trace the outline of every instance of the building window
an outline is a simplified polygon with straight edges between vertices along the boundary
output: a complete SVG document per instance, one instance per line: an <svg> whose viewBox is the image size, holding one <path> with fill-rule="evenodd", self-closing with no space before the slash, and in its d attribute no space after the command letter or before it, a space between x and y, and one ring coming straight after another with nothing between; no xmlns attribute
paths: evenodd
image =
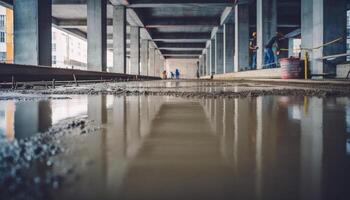
<svg viewBox="0 0 350 200"><path fill-rule="evenodd" d="M52 57L52 64L56 64L57 62L57 60L55 59L57 59L55 55L53 56Z"/></svg>
<svg viewBox="0 0 350 200"><path fill-rule="evenodd" d="M0 32L0 43L5 43L5 32Z"/></svg>
<svg viewBox="0 0 350 200"><path fill-rule="evenodd" d="M52 46L52 51L55 52L56 52L56 43L53 43Z"/></svg>
<svg viewBox="0 0 350 200"><path fill-rule="evenodd" d="M5 15L0 15L0 29L3 30L5 29Z"/></svg>

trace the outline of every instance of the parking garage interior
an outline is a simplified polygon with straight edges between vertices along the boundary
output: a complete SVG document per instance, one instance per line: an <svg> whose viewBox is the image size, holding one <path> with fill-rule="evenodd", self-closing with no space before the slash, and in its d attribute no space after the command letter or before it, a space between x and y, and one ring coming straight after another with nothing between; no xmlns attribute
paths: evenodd
<svg viewBox="0 0 350 200"><path fill-rule="evenodd" d="M0 199L123 199L127 200L148 199L186 199L190 200L235 199L348 199L350 180L350 12L350 1L346 0L45 0L0 0Z"/></svg>

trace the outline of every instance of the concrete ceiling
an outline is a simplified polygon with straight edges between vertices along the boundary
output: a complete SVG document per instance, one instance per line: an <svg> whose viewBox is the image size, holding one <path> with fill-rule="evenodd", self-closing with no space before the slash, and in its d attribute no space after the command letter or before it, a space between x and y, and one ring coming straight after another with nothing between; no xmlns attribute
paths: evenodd
<svg viewBox="0 0 350 200"><path fill-rule="evenodd" d="M113 5L123 5L127 6L127 20L129 25L137 26L141 26L141 38L153 41L155 46L165 58L170 57L192 57L197 57L201 54L201 50L205 49L206 41L210 39L213 28L219 26L222 21L222 15L227 8L233 6L235 2L242 3L250 3L254 6L255 0L158 0L110 0L107 7L108 31L108 47L112 48L113 29L112 27ZM53 5L52 10L53 20L56 25L74 32L86 37L86 20L87 16L86 7L86 0L52 0ZM300 0L277 0L279 4L279 8L290 18L294 15L300 15ZM292 20L284 23L287 25L301 25ZM1 0L11 5L13 0ZM252 17L255 17L253 11Z"/></svg>

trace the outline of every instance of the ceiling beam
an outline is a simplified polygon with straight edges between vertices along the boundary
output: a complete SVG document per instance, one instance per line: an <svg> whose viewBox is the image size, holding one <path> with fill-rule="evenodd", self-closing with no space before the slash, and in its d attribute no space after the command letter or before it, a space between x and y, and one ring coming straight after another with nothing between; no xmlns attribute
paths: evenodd
<svg viewBox="0 0 350 200"><path fill-rule="evenodd" d="M200 57L198 56L165 56L165 59L197 59Z"/></svg>
<svg viewBox="0 0 350 200"><path fill-rule="evenodd" d="M176 42L181 42L185 43L190 42L204 42L209 39L210 39L210 33L157 33L152 35L154 41Z"/></svg>
<svg viewBox="0 0 350 200"><path fill-rule="evenodd" d="M185 51L181 51L165 50L161 50L161 52L165 55L171 55L169 54L174 55L199 55L203 52L201 50L197 50Z"/></svg>
<svg viewBox="0 0 350 200"><path fill-rule="evenodd" d="M198 48L202 49L205 48L205 43L158 43L158 47L161 49L162 48Z"/></svg>
<svg viewBox="0 0 350 200"><path fill-rule="evenodd" d="M221 7L232 6L234 5L234 1L230 0L175 0L177 1L171 0L134 0L130 3L129 7L136 8L153 8L174 7L217 7L217 6Z"/></svg>
<svg viewBox="0 0 350 200"><path fill-rule="evenodd" d="M154 18L146 20L145 25L146 28L153 28L172 27L179 27L186 26L190 27L197 26L208 26L212 27L217 26L219 25L219 21L217 18L211 17L176 17L172 18L169 17L165 18Z"/></svg>

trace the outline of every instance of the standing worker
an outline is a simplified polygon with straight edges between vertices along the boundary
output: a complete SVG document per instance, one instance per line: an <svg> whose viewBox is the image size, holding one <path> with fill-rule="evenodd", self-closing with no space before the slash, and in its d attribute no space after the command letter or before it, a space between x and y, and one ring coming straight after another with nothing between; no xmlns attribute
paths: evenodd
<svg viewBox="0 0 350 200"><path fill-rule="evenodd" d="M264 58L265 62L264 61L265 67L263 68L271 68L276 67L275 55L274 54L273 49L272 49L275 44L278 54L279 52L279 43L283 38L283 34L278 32L276 32L276 34L269 42L265 47L265 54Z"/></svg>
<svg viewBox="0 0 350 200"><path fill-rule="evenodd" d="M180 75L180 73L179 69L176 69L175 73L176 79L179 79Z"/></svg>
<svg viewBox="0 0 350 200"><path fill-rule="evenodd" d="M250 40L249 47L251 53L252 59L251 69L254 70L257 68L257 52L258 48L257 43L257 33L255 32L253 32L252 37Z"/></svg>

